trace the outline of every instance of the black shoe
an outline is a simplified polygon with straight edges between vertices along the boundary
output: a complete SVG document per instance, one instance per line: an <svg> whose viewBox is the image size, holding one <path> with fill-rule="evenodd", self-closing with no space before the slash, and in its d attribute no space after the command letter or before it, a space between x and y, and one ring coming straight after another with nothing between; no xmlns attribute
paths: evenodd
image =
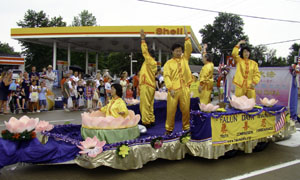
<svg viewBox="0 0 300 180"><path fill-rule="evenodd" d="M150 125L151 127L155 126L155 122L151 122Z"/></svg>

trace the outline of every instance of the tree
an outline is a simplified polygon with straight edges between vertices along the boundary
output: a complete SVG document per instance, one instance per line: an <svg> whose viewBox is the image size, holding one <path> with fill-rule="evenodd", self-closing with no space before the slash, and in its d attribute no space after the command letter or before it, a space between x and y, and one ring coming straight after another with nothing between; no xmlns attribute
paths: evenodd
<svg viewBox="0 0 300 180"><path fill-rule="evenodd" d="M26 55L25 56L26 64L26 70L30 69L31 66L36 66L38 71L39 70L40 70L48 64L52 64L52 48L47 46L40 45L27 42L21 42L23 49L22 54ZM28 10L25 14L23 20L18 22L17 21L17 25L23 28L49 27L57 27L66 26L66 22L64 22L62 17L61 16L57 17L53 17L50 21L49 19L45 12L41 11L37 12L33 10ZM60 56L62 52L63 51L58 51L58 56Z"/></svg>
<svg viewBox="0 0 300 180"><path fill-rule="evenodd" d="M295 63L294 61L294 57L299 55L300 44L294 43L290 48L290 53L288 57L288 64L290 65Z"/></svg>
<svg viewBox="0 0 300 180"><path fill-rule="evenodd" d="M248 37L243 31L244 22L243 22L242 18L237 15L232 14L228 13L219 13L219 16L215 18L215 19L212 25L210 24L205 25L205 27L199 31L203 37L202 42L203 43L207 43L208 47L207 51L211 51L213 55L214 59L214 64L218 66L222 53L226 58L226 55L230 55L233 48L240 40L245 39L243 40L248 40Z"/></svg>
<svg viewBox="0 0 300 180"><path fill-rule="evenodd" d="M20 55L20 53L14 51L14 48L8 45L10 44L6 43L1 43L1 40L0 43L0 55Z"/></svg>
<svg viewBox="0 0 300 180"><path fill-rule="evenodd" d="M72 21L72 26L96 26L97 24L96 17L91 14L93 13L89 13L88 10L84 10L77 16L75 16L73 22Z"/></svg>

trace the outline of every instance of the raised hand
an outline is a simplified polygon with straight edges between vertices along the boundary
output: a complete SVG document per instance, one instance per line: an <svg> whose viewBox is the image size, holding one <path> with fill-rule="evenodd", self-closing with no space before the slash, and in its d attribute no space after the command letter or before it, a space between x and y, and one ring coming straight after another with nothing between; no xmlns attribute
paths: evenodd
<svg viewBox="0 0 300 180"><path fill-rule="evenodd" d="M145 40L145 34L143 29L141 29L140 32L140 36L142 40Z"/></svg>
<svg viewBox="0 0 300 180"><path fill-rule="evenodd" d="M188 36L188 32L185 26L184 27L184 31L186 38L190 37Z"/></svg>
<svg viewBox="0 0 300 180"><path fill-rule="evenodd" d="M240 42L236 45L240 46L241 44L245 44L247 42L244 40L240 40L242 41L238 41Z"/></svg>

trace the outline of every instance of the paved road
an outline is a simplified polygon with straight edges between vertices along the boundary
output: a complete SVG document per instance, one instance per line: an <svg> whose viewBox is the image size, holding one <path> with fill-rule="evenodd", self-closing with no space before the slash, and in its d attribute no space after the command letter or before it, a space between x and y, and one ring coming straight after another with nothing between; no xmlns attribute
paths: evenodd
<svg viewBox="0 0 300 180"><path fill-rule="evenodd" d="M0 177L1 180L21 180L26 179L35 180L62 179L67 180L75 179L79 180L100 179L132 180L133 179L154 180L158 179L163 180L175 179L173 180L181 179L193 180L200 179L224 179L231 178L251 173L255 175L246 179L264 180L269 179L280 179L291 180L300 179L300 146L294 147L289 147L272 143L263 151L250 154L246 154L239 152L234 158L226 159L210 160L198 157L188 156L184 159L179 161L172 161L160 159L146 164L142 169L125 171L113 169L108 167L99 167L91 170L82 168L76 165L48 165L44 166L32 165L15 165L3 168ZM81 124L80 112L65 112L61 110L45 112L37 114L30 114L31 117L38 117L42 120L50 121L55 124L62 124L68 121L77 124ZM0 130L4 129L3 121L9 119L10 115L0 115ZM298 136L300 142L300 135L296 135ZM296 127L300 127L298 123ZM263 171L257 171L263 169Z"/></svg>

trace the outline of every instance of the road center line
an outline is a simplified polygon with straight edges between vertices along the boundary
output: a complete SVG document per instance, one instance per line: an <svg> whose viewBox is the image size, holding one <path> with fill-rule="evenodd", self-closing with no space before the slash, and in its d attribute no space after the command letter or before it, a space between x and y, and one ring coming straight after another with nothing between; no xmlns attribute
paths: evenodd
<svg viewBox="0 0 300 180"><path fill-rule="evenodd" d="M281 164L280 164L273 166L263 169L255 171L238 176L226 179L224 180L238 180L247 178L262 174L273 171L279 169L290 166L300 163L300 160L297 159L297 160L292 161Z"/></svg>
<svg viewBox="0 0 300 180"><path fill-rule="evenodd" d="M46 121L49 122L64 122L69 121L73 121L76 119L66 119L62 120L56 120ZM0 127L5 126L5 124L0 124Z"/></svg>

